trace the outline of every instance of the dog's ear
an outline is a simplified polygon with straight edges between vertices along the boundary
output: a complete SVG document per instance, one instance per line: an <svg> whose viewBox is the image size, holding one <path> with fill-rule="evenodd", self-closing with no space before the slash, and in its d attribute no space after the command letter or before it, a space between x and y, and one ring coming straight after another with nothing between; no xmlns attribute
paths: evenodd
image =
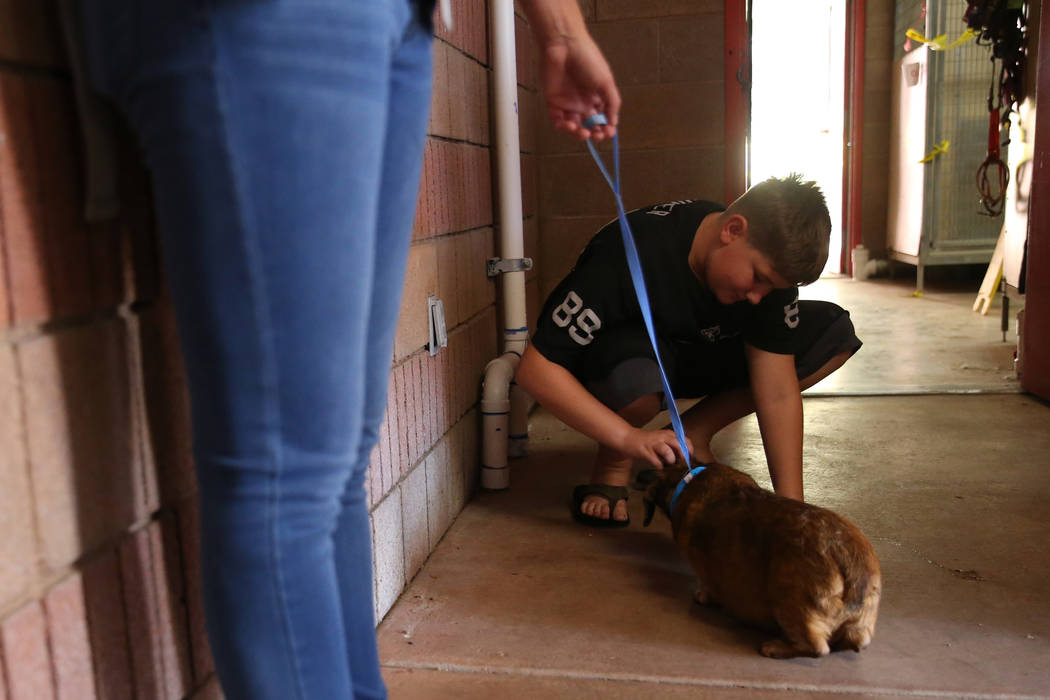
<svg viewBox="0 0 1050 700"><path fill-rule="evenodd" d="M647 527L650 525L655 513L656 503L647 496L642 500L645 508L645 517L642 526Z"/></svg>

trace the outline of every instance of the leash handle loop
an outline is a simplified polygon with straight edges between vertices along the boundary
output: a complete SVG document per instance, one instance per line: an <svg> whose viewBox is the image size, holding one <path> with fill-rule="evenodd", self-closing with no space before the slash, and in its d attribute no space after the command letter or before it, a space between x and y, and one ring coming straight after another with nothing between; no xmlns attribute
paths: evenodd
<svg viewBox="0 0 1050 700"><path fill-rule="evenodd" d="M673 428L686 464L691 464L691 457L688 449L683 426L667 376L660 356L644 277L634 238L627 220L623 205L620 186L620 163L618 141L618 135L613 135L613 148L614 175L610 176L607 168L591 140L587 139L586 144L599 169L609 185L616 201L618 217L629 270L641 311L657 362L660 373L667 405ZM606 123L604 115L597 114L588 118L583 125L588 128Z"/></svg>

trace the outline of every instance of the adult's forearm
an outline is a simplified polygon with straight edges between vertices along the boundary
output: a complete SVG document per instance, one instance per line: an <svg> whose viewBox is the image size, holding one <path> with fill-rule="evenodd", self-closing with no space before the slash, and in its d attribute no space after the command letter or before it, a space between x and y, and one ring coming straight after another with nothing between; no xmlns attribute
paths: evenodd
<svg viewBox="0 0 1050 700"><path fill-rule="evenodd" d="M586 25L576 0L521 0L521 4L528 17L531 28L540 46L570 40L586 33Z"/></svg>

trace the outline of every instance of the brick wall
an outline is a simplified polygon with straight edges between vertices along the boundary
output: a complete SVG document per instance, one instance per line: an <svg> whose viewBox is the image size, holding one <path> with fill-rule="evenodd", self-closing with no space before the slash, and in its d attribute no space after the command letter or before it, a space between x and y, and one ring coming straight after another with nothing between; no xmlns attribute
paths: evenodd
<svg viewBox="0 0 1050 700"><path fill-rule="evenodd" d="M397 336L387 415L375 454L370 482L376 567L376 611L381 618L420 568L478 483L479 421L477 406L484 367L500 350L496 282L485 275L485 260L496 255L495 156L492 145L490 104L491 64L489 55L487 5L483 0L453 0L454 29L450 32L438 22L434 51L434 88L419 201ZM517 17L523 196L527 256L535 256L535 134L537 82L534 51L525 19ZM444 303L449 345L432 358L425 346L428 340L427 297L437 294Z"/></svg>
<svg viewBox="0 0 1050 700"><path fill-rule="evenodd" d="M580 0L590 31L605 54L618 81L624 102L620 120L621 164L626 209L678 199L704 198L719 201L724 197L724 82L723 75L724 21L723 0ZM544 118L539 127L540 221L539 248L542 264L530 297L541 301L569 269L588 240L600 227L615 217L616 210L610 191L584 147L556 133ZM601 150L611 157L611 149L606 145Z"/></svg>
<svg viewBox="0 0 1050 700"><path fill-rule="evenodd" d="M170 306L159 277L155 233L144 175L128 133L121 136L123 214L104 224L84 224L79 141L70 78L53 2L0 4L0 697L11 700L61 698L178 698L215 691L213 672L204 632L199 587L194 479L189 451L188 405Z"/></svg>
<svg viewBox="0 0 1050 700"><path fill-rule="evenodd" d="M0 3L0 700L220 697L204 630L200 591L196 495L189 444L188 404L170 304L159 269L148 182L129 133L120 133L123 212L118 220L90 226L83 222L78 139L71 84L53 1ZM483 367L498 351L496 283L485 276L485 260L496 253L487 12L485 0L454 0L455 30L439 27L434 45L435 85L421 188L390 382L390 402L367 482L373 522L377 616L382 617L418 570L476 487L479 445L477 404ZM518 17L526 255L536 256L536 70L527 25ZM427 296L443 298L450 345L432 358L427 350Z"/></svg>

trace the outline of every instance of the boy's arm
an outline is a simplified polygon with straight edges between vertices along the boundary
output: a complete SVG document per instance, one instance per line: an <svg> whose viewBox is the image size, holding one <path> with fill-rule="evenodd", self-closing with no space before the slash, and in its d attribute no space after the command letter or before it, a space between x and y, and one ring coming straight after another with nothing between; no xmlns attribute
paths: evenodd
<svg viewBox="0 0 1050 700"><path fill-rule="evenodd" d="M752 394L774 490L780 495L803 501L802 453L803 415L801 397L793 355L771 353L746 344L746 353L750 374Z"/></svg>
<svg viewBox="0 0 1050 700"><path fill-rule="evenodd" d="M551 413L568 425L600 443L637 458L645 459L655 467L660 467L662 462L673 463L678 459L680 452L675 434L668 430L645 430L633 427L623 418L600 402L564 367L547 359L530 344L520 361L516 376L517 383Z"/></svg>

